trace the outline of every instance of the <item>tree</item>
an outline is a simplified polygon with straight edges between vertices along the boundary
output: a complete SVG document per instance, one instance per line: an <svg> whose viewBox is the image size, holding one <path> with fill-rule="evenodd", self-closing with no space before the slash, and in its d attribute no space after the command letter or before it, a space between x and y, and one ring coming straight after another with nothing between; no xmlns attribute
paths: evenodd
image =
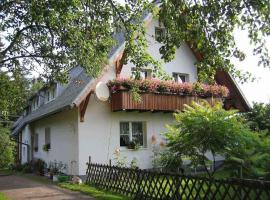
<svg viewBox="0 0 270 200"><path fill-rule="evenodd" d="M268 132L268 135L270 135L270 104L258 103L254 103L252 108L250 112L246 113L245 116L247 119L251 128L256 131L264 130Z"/></svg>
<svg viewBox="0 0 270 200"><path fill-rule="evenodd" d="M212 177L216 171L215 164L215 157L218 155L224 155L226 161L231 160L241 160L240 164L235 162L233 163L234 167L238 167L246 165L247 171L251 171L255 167L254 162L248 162L249 158L245 158L246 155L251 154L256 158L258 156L270 159L269 153L265 153L269 150L270 144L270 140L266 141L260 138L257 133L252 132L246 124L243 118L234 110L227 111L222 108L222 104L218 103L213 106L206 102L194 103L190 106L186 105L184 111L175 114L175 124L171 125L168 125L168 132L164 135L168 141L167 148L177 156L188 157L193 165L203 165L209 176ZM213 162L213 170L211 171L207 169L207 164L210 160L209 155ZM267 171L266 166L262 167L261 168Z"/></svg>
<svg viewBox="0 0 270 200"><path fill-rule="evenodd" d="M25 76L21 71L17 70L16 70L12 73L4 72L0 71L0 85L1 83L0 92L1 96L0 101L0 105L1 117L2 117L6 120L11 119L9 118L13 116L13 118L22 111L29 96L29 89L30 85L29 80L25 78Z"/></svg>
<svg viewBox="0 0 270 200"><path fill-rule="evenodd" d="M237 28L247 29L251 43L255 45L254 53L260 57L260 65L269 66L269 55L265 43L265 38L270 34L269 1L261 0L256 1L242 0L221 0L217 1L209 0L167 0L155 1L161 3L160 9L154 9L154 4L147 0L126 0L124 4L120 4L115 0L61 0L57 1L43 0L21 1L5 0L0 2L0 29L2 33L0 37L0 66L10 69L16 66L32 69L37 65L45 69L46 78L52 74L57 80L65 80L67 76L62 76L67 69L76 65L82 65L91 76L97 76L106 62L109 52L116 42L113 36L115 32L120 32L125 36L126 44L123 62L130 61L136 65L138 69L147 65L154 66L154 70L159 70L160 63L153 59L146 51L148 44L146 38L145 26L142 22L143 15L148 12L152 12L164 25L167 30L166 37L161 41L164 45L159 49L165 62L172 60L176 49L185 42L189 43L193 50L202 54L203 59L197 63L200 80L211 79L217 70L222 69L245 81L249 77L235 69L229 59L235 57L242 61L245 57L244 53L235 45L233 31Z"/></svg>
<svg viewBox="0 0 270 200"><path fill-rule="evenodd" d="M77 65L84 67L89 74L95 77L97 76L106 62L109 53L116 41L112 37L115 31L120 31L124 33L127 40L128 51L124 54L128 54L133 62L141 65L148 64L154 60L145 52L146 43L146 39L136 33L138 32L143 33L144 27L141 21L143 13L147 10L151 11L151 4L146 0L135 1L127 0L126 5L122 6L115 2L115 0L103 0L99 1L93 0L61 0L57 1L41 0L23 1L5 0L0 2L0 31L6 34L1 34L0 39L2 46L0 46L0 62L1 68L4 67L11 69L16 66L28 66L28 69L33 70L36 66L44 68L46 77L49 78L51 74L58 80L64 81L67 77L63 76L68 69ZM138 43L133 43L135 38Z"/></svg>
<svg viewBox="0 0 270 200"><path fill-rule="evenodd" d="M6 167L10 164L14 162L14 156L13 152L14 144L10 139L9 133L10 133L9 129L5 127L4 128L2 124L0 124L0 142L1 140L0 147L0 169L4 167Z"/></svg>
<svg viewBox="0 0 270 200"><path fill-rule="evenodd" d="M14 158L13 154L14 144L10 137L10 129L14 121L18 116L25 106L30 93L29 89L30 85L29 80L25 78L25 75L21 71L17 69L12 72L12 73L0 71L0 96L1 94L0 103L0 161L0 168L5 167L9 164L13 162Z"/></svg>

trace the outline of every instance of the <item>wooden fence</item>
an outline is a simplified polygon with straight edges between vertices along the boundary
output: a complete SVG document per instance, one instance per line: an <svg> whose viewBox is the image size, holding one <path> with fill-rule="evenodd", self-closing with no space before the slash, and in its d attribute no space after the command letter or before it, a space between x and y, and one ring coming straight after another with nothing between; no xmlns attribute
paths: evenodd
<svg viewBox="0 0 270 200"><path fill-rule="evenodd" d="M151 171L118 167L116 166L88 163L86 183L109 191L119 193L137 200L178 200L182 199L187 200L194 200L192 199L201 200L252 200L270 200L270 181L264 181L240 179L218 180L200 177L187 176L179 174L163 173L159 173Z"/></svg>

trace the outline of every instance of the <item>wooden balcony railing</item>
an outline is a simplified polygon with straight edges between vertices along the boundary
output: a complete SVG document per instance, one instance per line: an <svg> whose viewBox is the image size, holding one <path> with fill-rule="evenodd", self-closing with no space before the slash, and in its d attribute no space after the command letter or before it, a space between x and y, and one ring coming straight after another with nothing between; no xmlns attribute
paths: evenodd
<svg viewBox="0 0 270 200"><path fill-rule="evenodd" d="M191 104L192 101L198 101L202 99L206 100L210 103L213 103L215 101L222 101L222 99L220 98L204 98L192 96L182 96L174 94L168 94L146 93L142 93L141 96L141 102L137 102L133 100L132 95L130 91L119 90L114 93L111 94L111 110L114 111L120 111L124 110L129 111L152 111L169 112L173 112L179 110L183 110L184 106L184 104Z"/></svg>

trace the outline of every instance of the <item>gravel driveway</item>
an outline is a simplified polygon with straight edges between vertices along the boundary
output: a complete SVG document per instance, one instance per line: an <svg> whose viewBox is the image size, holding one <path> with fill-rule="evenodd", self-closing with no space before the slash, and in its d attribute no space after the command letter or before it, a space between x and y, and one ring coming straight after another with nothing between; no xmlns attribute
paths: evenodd
<svg viewBox="0 0 270 200"><path fill-rule="evenodd" d="M95 199L77 192L74 192L60 188L55 185L38 182L35 181L25 177L17 175L11 175L9 176L0 176L0 192L2 192L11 200L30 200L28 199L35 200L41 199L44 200L87 200L85 199L91 200L95 200Z"/></svg>

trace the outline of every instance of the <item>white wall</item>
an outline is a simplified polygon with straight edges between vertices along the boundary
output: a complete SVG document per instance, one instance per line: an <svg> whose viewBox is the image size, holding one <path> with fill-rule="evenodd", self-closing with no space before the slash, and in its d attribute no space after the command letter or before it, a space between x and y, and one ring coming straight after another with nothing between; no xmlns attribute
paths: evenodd
<svg viewBox="0 0 270 200"><path fill-rule="evenodd" d="M27 148L30 148L31 142L31 130L29 125L26 125L22 131L22 143L29 144L29 147L25 146L27 145L22 145L21 160L21 164L23 164L27 162L28 162L28 155L29 157L29 161L31 158L31 152L30 154L31 150L30 149L28 150ZM29 150L29 154L28 153Z"/></svg>
<svg viewBox="0 0 270 200"><path fill-rule="evenodd" d="M103 163L108 163L110 159L115 159L114 153L116 149L120 147L120 121L143 121L147 123L147 148L142 148L138 151L130 150L126 148L121 148L121 154L128 157L128 164L134 157L138 159L139 168L152 168L152 150L151 139L152 135L156 135L160 143L161 139L161 133L166 131L165 125L173 122L173 115L170 113L155 113L147 112L143 113L135 112L111 112L109 102L102 102L98 101L94 94L92 94L85 115L85 122L79 122L79 115L78 118L78 126L79 138L78 142L79 150L79 174L84 175L86 171L86 164L88 161L89 156L91 156L92 162ZM177 72L189 74L189 80L194 83L197 79L197 71L195 65L196 59L187 45L183 45L180 49L177 50L175 59L171 62L164 65L164 69L168 74L172 75L173 72ZM149 44L149 51L154 58L160 59L159 48L161 46L154 38L155 26L158 26L158 22L155 20L149 24L147 33ZM109 80L116 78L114 66L110 66L100 80L105 83ZM131 74L131 68L134 67L130 62L126 65L124 65L120 76L129 77Z"/></svg>
<svg viewBox="0 0 270 200"><path fill-rule="evenodd" d="M195 66L196 61L197 61L189 47L185 44L183 44L180 48L176 50L176 54L174 60L168 63L164 63L163 67L166 72L170 75L174 72L189 74L189 81L192 82L196 82L197 80L197 70ZM162 45L158 42L155 39L155 27L158 27L159 25L157 20L153 20L148 26L147 29L147 33L146 35L148 43L149 41L149 46L148 51L152 56L154 59L159 60L161 59L161 56L159 52L159 49ZM124 65L122 71L120 75L124 77L130 77L131 75L131 69L135 66L131 63L126 63L128 64Z"/></svg>
<svg viewBox="0 0 270 200"><path fill-rule="evenodd" d="M93 95L92 95L85 114L85 122L79 122L78 128L79 134L79 164L80 162L79 171L79 175L84 175L86 171L86 162L88 162L88 157L91 156L92 162L101 163L108 163L111 158L113 162L115 157L114 153L117 148L121 148L121 154L128 156L128 164L134 157L138 159L139 168L148 168L152 167L152 148L151 141L152 135L156 136L160 142L161 135L159 134L166 130L165 125L173 121L173 117L171 113L153 113L147 112L143 113L135 112L111 112L109 102L101 102ZM120 121L141 121L146 122L147 144L147 148L142 148L136 151L127 149L126 147L120 147Z"/></svg>
<svg viewBox="0 0 270 200"><path fill-rule="evenodd" d="M68 165L67 173L72 174L78 174L78 132L77 109L66 111L62 111L62 112L43 119L34 123L33 126L33 134L35 133L39 135L38 138L38 151L33 154L34 158L40 158L44 160L48 165L50 161L64 162L63 163ZM51 149L47 152L43 150L43 146L45 143L45 128L50 126L51 138ZM73 165L70 162L75 161Z"/></svg>

